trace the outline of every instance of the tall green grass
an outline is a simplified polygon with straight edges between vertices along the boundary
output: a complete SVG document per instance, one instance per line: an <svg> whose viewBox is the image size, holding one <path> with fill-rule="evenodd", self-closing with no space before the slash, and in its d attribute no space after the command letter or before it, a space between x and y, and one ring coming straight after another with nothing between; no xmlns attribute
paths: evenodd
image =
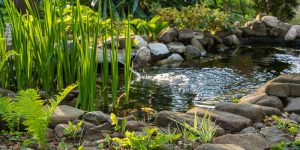
<svg viewBox="0 0 300 150"><path fill-rule="evenodd" d="M4 0L8 16L8 22L11 26L13 48L18 54L5 65L5 77L1 76L0 86L14 90L20 90L30 88L38 88L45 91L50 98L55 92L63 89L74 82L79 81L79 87L80 93L76 103L77 107L87 110L95 110L97 106L101 106L102 110L107 111L112 110L118 107L117 102L118 97L119 79L118 52L120 31L115 32L116 27L114 23L115 19L113 15L113 9L110 10L110 19L101 18L101 9L98 10L96 22L89 22L89 15L83 14L79 0L76 0L76 5L72 6L71 27L71 31L66 31L65 17L63 12L66 8L66 2L62 2L58 0L44 0L42 4L42 8L43 13L37 13L36 9L31 7L27 0L28 10L28 15L21 15L15 7L13 2L9 0ZM127 25L126 37L125 60L125 69L126 101L128 101L131 73L130 69L131 57L131 50L130 29ZM103 58L101 65L101 72L102 82L101 93L96 93L97 67L98 62L97 57L97 53L99 42L102 42ZM98 94L102 95L100 104L96 104L95 98ZM0 45L1 55L5 53L5 43ZM5 38L1 38L4 34L0 30L0 42L5 42ZM110 37L112 41L110 46L104 44ZM111 73L109 70L109 54L111 57ZM72 36L72 41L67 40L69 36ZM74 4L75 0L70 3ZM0 69L2 73L4 69ZM99 6L102 6L100 1ZM0 25L3 24L2 20Z"/></svg>

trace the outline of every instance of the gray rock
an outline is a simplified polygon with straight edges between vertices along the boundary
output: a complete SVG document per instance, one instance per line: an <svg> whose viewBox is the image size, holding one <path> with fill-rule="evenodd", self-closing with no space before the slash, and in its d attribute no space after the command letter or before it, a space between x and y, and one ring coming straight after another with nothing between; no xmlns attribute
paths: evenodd
<svg viewBox="0 0 300 150"><path fill-rule="evenodd" d="M286 41L290 41L295 40L295 39L300 37L300 25L293 25L289 30L285 36L286 37L284 37Z"/></svg>
<svg viewBox="0 0 300 150"><path fill-rule="evenodd" d="M250 37L255 35L255 31L248 27L240 27L242 28L238 28L242 31L242 36L246 37Z"/></svg>
<svg viewBox="0 0 300 150"><path fill-rule="evenodd" d="M147 47L143 47L139 49L136 54L133 60L134 66L135 67L139 67L146 66L150 63L151 59L151 53L149 48Z"/></svg>
<svg viewBox="0 0 300 150"><path fill-rule="evenodd" d="M16 96L16 92L15 94L13 91L11 91L4 89L0 88L0 94L1 96L5 96L14 98Z"/></svg>
<svg viewBox="0 0 300 150"><path fill-rule="evenodd" d="M286 111L290 113L293 113L300 114L300 97L296 98L290 98L290 101L286 108Z"/></svg>
<svg viewBox="0 0 300 150"><path fill-rule="evenodd" d="M282 102L278 97L274 96L270 96L264 93L256 93L253 95L250 96L252 97L242 98L242 99L240 103L246 103L250 101L254 102L251 104L256 104L258 105L272 107L276 108L280 110L283 110L283 104Z"/></svg>
<svg viewBox="0 0 300 150"><path fill-rule="evenodd" d="M289 140L289 135L285 134L282 130L278 129L276 126L272 126L270 127L266 127L262 128L260 132L259 133L265 137L271 144L276 144L282 142L288 142Z"/></svg>
<svg viewBox="0 0 300 150"><path fill-rule="evenodd" d="M138 131L147 126L145 123L136 121L127 121L126 128L126 130L131 131Z"/></svg>
<svg viewBox="0 0 300 150"><path fill-rule="evenodd" d="M72 121L73 125L77 125L78 123L82 121L82 123L81 127L85 133L86 130L88 130L92 128L97 126L89 122L76 119L77 120L74 120Z"/></svg>
<svg viewBox="0 0 300 150"><path fill-rule="evenodd" d="M171 42L176 40L178 35L177 31L173 28L169 28L171 29L168 29L161 33L158 39L158 41L166 44L171 43Z"/></svg>
<svg viewBox="0 0 300 150"><path fill-rule="evenodd" d="M224 112L216 110L209 110L205 108L202 108L196 107L186 112L190 114L194 114L196 113L201 117L202 117L207 114L207 115L211 117L209 118L213 121L218 125L224 129L225 131L232 132L238 132L247 127L251 125L251 120L247 118L237 115L236 115L232 113Z"/></svg>
<svg viewBox="0 0 300 150"><path fill-rule="evenodd" d="M110 121L110 115L106 114L101 111L92 111L94 112L89 112L84 115L82 119L86 121L94 124L95 125L100 125L102 124Z"/></svg>
<svg viewBox="0 0 300 150"><path fill-rule="evenodd" d="M257 21L261 21L264 16L268 16L267 15L266 13L259 13L256 17L256 18Z"/></svg>
<svg viewBox="0 0 300 150"><path fill-rule="evenodd" d="M172 54L172 55L168 57L168 58L157 62L157 64L162 65L167 65L176 63L180 63L184 61L184 59L180 56L182 55L176 54Z"/></svg>
<svg viewBox="0 0 300 150"><path fill-rule="evenodd" d="M261 109L265 117L266 116L270 116L274 115L281 116L282 115L280 110L279 110L276 108L264 106L260 106Z"/></svg>
<svg viewBox="0 0 300 150"><path fill-rule="evenodd" d="M236 46L240 44L240 42L237 36L235 35L230 35L223 38L223 40L225 45L232 46Z"/></svg>
<svg viewBox="0 0 300 150"><path fill-rule="evenodd" d="M148 45L147 41L146 41L140 36L133 36L134 44L139 48L146 47Z"/></svg>
<svg viewBox="0 0 300 150"><path fill-rule="evenodd" d="M262 150L267 149L271 147L271 145L264 137L259 134L255 133L250 133L246 134L230 134L218 137L214 139L213 143L218 144L234 144L243 148L246 150Z"/></svg>
<svg viewBox="0 0 300 150"><path fill-rule="evenodd" d="M255 35L258 36L268 36L267 28L266 27L264 23L260 21L253 21L251 26L250 28L255 31Z"/></svg>
<svg viewBox="0 0 300 150"><path fill-rule="evenodd" d="M166 45L161 43L149 43L148 46L150 50L151 54L156 55L161 55L168 54L169 52L169 51Z"/></svg>
<svg viewBox="0 0 300 150"><path fill-rule="evenodd" d="M55 129L55 133L56 137L61 138L65 136L65 129L69 128L69 125L67 124L59 124L55 127L54 131Z"/></svg>
<svg viewBox="0 0 300 150"><path fill-rule="evenodd" d="M183 30L179 30L178 33L178 41L185 42L186 41L190 41L194 36L194 32L192 30L186 29L181 29Z"/></svg>
<svg viewBox="0 0 300 150"><path fill-rule="evenodd" d="M91 128L93 129L88 130L84 133L83 138L82 140L85 141L90 141L92 142L100 140L105 138L105 132L106 134L105 130L101 130L100 128Z"/></svg>
<svg viewBox="0 0 300 150"><path fill-rule="evenodd" d="M216 48L218 52L223 52L229 49L229 47L228 47L222 43L217 45L216 44Z"/></svg>
<svg viewBox="0 0 300 150"><path fill-rule="evenodd" d="M46 132L46 137L47 139L51 139L55 138L55 130L50 128L48 128Z"/></svg>
<svg viewBox="0 0 300 150"><path fill-rule="evenodd" d="M185 53L186 51L186 49L183 43L179 42L172 42L167 45L167 46L169 50L169 52L174 53Z"/></svg>
<svg viewBox="0 0 300 150"><path fill-rule="evenodd" d="M280 37L284 38L287 33L289 30L291 26L291 25L287 23L279 22L278 27L272 28L269 33L270 35L271 36L276 37Z"/></svg>
<svg viewBox="0 0 300 150"><path fill-rule="evenodd" d="M178 125L178 123L186 123L192 126L194 123L194 119L195 115L194 114L190 114L177 112L166 111L162 111L157 114L156 123L158 126L162 127L166 127L170 126L171 127L175 127L175 129ZM224 135L225 133L224 129L216 125L217 129L216 131L216 135L219 136ZM200 121L201 121L202 118L199 117Z"/></svg>
<svg viewBox="0 0 300 150"><path fill-rule="evenodd" d="M298 122L296 123L300 123L300 116L294 113L293 113L291 114L290 114L289 118L292 120Z"/></svg>
<svg viewBox="0 0 300 150"><path fill-rule="evenodd" d="M84 114L84 111L81 110L76 108L65 105L61 105L59 106L58 106L52 115L50 122L50 126L53 127L54 127L59 124L66 124L69 122L67 121L72 121L79 118L80 116Z"/></svg>
<svg viewBox="0 0 300 150"><path fill-rule="evenodd" d="M257 129L260 129L266 126L262 123L260 122L257 123L255 123L254 122L253 127Z"/></svg>
<svg viewBox="0 0 300 150"><path fill-rule="evenodd" d="M193 32L194 34L194 38L198 40L200 40L204 38L204 33L200 31L201 32Z"/></svg>
<svg viewBox="0 0 300 150"><path fill-rule="evenodd" d="M239 133L243 134L250 133L257 133L256 129L253 127L249 127L244 129Z"/></svg>
<svg viewBox="0 0 300 150"><path fill-rule="evenodd" d="M245 150L245 149L239 146L232 144L205 144L201 145L194 150Z"/></svg>
<svg viewBox="0 0 300 150"><path fill-rule="evenodd" d="M216 110L223 111L231 113L245 117L250 119L254 122L258 122L265 118L263 117L265 116L262 111L261 107L257 106L259 105L247 104L243 104L225 103L217 103L215 107Z"/></svg>
<svg viewBox="0 0 300 150"><path fill-rule="evenodd" d="M265 23L267 27L269 27L273 28L278 27L279 22L280 22L277 17L271 16L266 16L262 17L261 21Z"/></svg>
<svg viewBox="0 0 300 150"><path fill-rule="evenodd" d="M205 56L207 52L204 50L201 51L201 50L196 47L192 45L187 45L186 47L186 51L185 55L187 59L190 59L198 57Z"/></svg>
<svg viewBox="0 0 300 150"><path fill-rule="evenodd" d="M205 51L205 50L201 43L197 38L193 38L191 41L191 45L192 45L197 48L201 51Z"/></svg>

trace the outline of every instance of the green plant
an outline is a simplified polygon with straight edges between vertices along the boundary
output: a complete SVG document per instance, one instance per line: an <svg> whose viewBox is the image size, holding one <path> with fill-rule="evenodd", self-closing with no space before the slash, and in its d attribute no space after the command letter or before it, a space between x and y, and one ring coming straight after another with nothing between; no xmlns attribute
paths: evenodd
<svg viewBox="0 0 300 150"><path fill-rule="evenodd" d="M195 112L195 114L193 124L193 125L183 122L179 122L174 120L179 125L178 127L182 133L185 140L186 141L193 141L198 140L202 143L207 143L212 141L215 135L217 127L216 127L214 123L210 121L210 117L206 113L203 118L199 118Z"/></svg>
<svg viewBox="0 0 300 150"><path fill-rule="evenodd" d="M233 96L231 100L232 103L239 103L240 101L240 99L239 99L234 96Z"/></svg>
<svg viewBox="0 0 300 150"><path fill-rule="evenodd" d="M279 116L273 115L272 117L277 123L277 127L280 129L286 129L288 127L289 121L290 120L283 120L278 117Z"/></svg>
<svg viewBox="0 0 300 150"><path fill-rule="evenodd" d="M294 140L296 141L282 142L281 142L277 144L272 146L271 149L272 150L286 150L288 147L288 149L299 150L300 148L300 140Z"/></svg>
<svg viewBox="0 0 300 150"><path fill-rule="evenodd" d="M36 90L31 89L24 91L19 91L14 101L10 101L8 105L10 105L14 107L13 109L13 113L16 113L19 117L20 115L24 119L23 124L28 127L26 128L28 132L32 133L33 137L38 141L42 148L43 149L47 148L46 147L46 133L47 127L50 121L52 114L59 104L67 95L70 92L78 85L76 84L68 86L63 92L62 92L54 98L50 100L50 105L48 105L44 106L44 101L40 99L40 97L37 92Z"/></svg>
<svg viewBox="0 0 300 150"><path fill-rule="evenodd" d="M15 109L15 103L11 102L14 101L10 98L6 97L0 97L0 114L2 118L1 119L6 122L8 127L11 132L14 132L16 127L20 126L19 125L20 116L18 114L14 113Z"/></svg>
<svg viewBox="0 0 300 150"><path fill-rule="evenodd" d="M181 134L175 134L177 135L171 134L165 134L161 132L158 131L158 128L154 128L148 129L150 128L146 128L142 131L146 134L140 135L138 135L134 132L126 132L125 135L126 137L122 139L118 138L113 138L112 140L117 143L117 145L116 149L125 148L129 148L135 150L143 150L156 149L163 145L163 144L170 143L175 140L181 137Z"/></svg>
<svg viewBox="0 0 300 150"><path fill-rule="evenodd" d="M111 121L111 125L114 126L114 131L120 131L121 133L125 133L127 121L127 118L124 119L121 124L119 124L117 116L113 113L111 113L110 116Z"/></svg>
<svg viewBox="0 0 300 150"><path fill-rule="evenodd" d="M81 130L81 128L83 121L81 121L75 125L70 121L69 120L68 125L70 127L66 128L65 128L64 132L66 136L72 138L72 139L76 139L78 137Z"/></svg>
<svg viewBox="0 0 300 150"><path fill-rule="evenodd" d="M288 132L292 135L295 136L300 130L300 126L298 124L292 123L291 122L289 119L283 120L278 117L279 116L273 115L272 117L277 123L277 127L280 129L282 129Z"/></svg>

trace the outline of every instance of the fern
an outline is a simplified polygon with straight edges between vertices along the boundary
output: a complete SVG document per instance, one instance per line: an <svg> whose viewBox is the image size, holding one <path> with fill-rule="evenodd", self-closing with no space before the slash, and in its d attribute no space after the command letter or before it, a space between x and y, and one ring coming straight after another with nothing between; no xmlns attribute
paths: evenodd
<svg viewBox="0 0 300 150"><path fill-rule="evenodd" d="M11 132L13 132L15 128L15 127L19 125L19 118L20 118L14 111L14 103L12 103L10 98L6 97L0 97L0 114L2 118L2 120L6 122L7 124L7 126Z"/></svg>
<svg viewBox="0 0 300 150"><path fill-rule="evenodd" d="M4 56L3 55L0 59L0 69L1 71L4 66L6 62L9 58L10 57L14 55L18 55L18 53L14 51L9 51L5 53Z"/></svg>
<svg viewBox="0 0 300 150"><path fill-rule="evenodd" d="M51 118L52 114L59 104L67 95L70 92L75 88L76 88L78 84L74 84L69 86L62 92L53 99L50 100L51 102L50 106L44 106L44 101L42 101L36 90L31 89L24 91L22 91L18 92L16 99L16 112L20 114L24 119L23 125L27 126L27 131L31 133L41 146L43 150L44 149L46 148L46 131Z"/></svg>

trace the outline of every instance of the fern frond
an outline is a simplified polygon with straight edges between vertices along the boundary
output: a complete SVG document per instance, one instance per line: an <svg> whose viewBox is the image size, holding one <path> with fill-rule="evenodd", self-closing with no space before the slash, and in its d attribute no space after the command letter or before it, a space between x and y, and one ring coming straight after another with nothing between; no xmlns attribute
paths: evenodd
<svg viewBox="0 0 300 150"><path fill-rule="evenodd" d="M57 107L66 96L74 89L78 86L78 83L76 83L71 85L70 85L63 90L63 91L58 94L60 95L56 95L54 99L51 100L51 104L49 110L50 113L52 114L55 110Z"/></svg>
<svg viewBox="0 0 300 150"><path fill-rule="evenodd" d="M12 133L16 127L19 125L19 120L20 116L14 111L15 107L14 103L11 102L11 98L5 97L0 97L0 116L3 118L1 119L7 123L7 127L9 128Z"/></svg>

